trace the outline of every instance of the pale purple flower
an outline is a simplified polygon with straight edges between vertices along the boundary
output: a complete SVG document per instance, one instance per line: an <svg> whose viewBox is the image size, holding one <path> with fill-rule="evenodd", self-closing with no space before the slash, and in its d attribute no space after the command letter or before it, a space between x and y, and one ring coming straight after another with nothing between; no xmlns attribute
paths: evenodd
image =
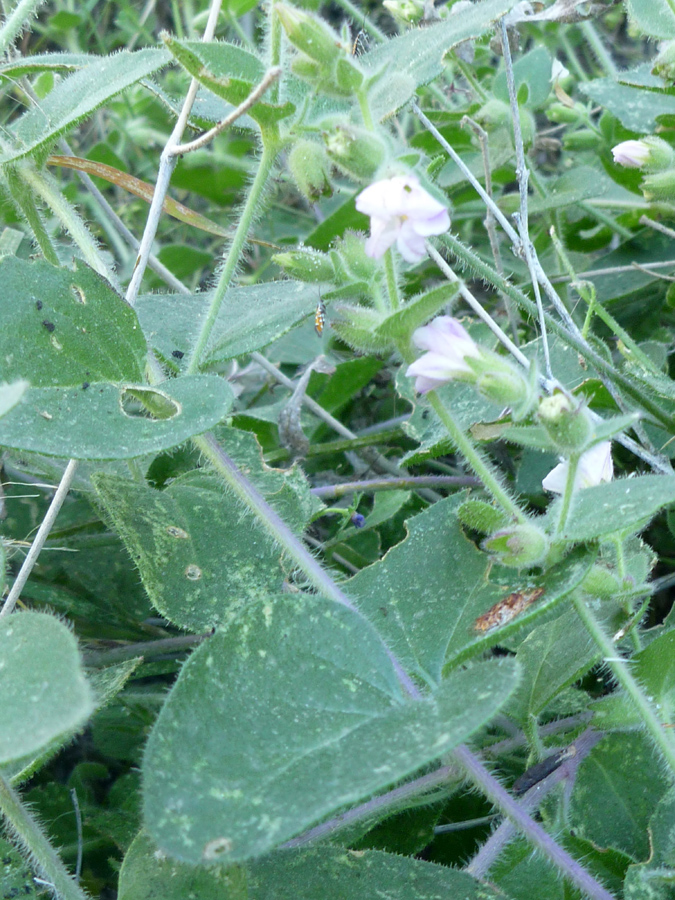
<svg viewBox="0 0 675 900"><path fill-rule="evenodd" d="M425 256L425 239L429 236L443 233L450 228L450 219L446 207L428 193L413 174L381 180L372 184L359 194L356 200L356 209L370 217L371 234L366 243L366 254L372 258L380 258L395 242L400 253L407 262L417 262Z"/></svg>
<svg viewBox="0 0 675 900"><path fill-rule="evenodd" d="M416 390L421 394L441 386L459 376L473 375L473 370L466 362L467 357L479 358L482 352L457 319L447 316L436 317L430 324L416 330L411 338L418 348L428 351L408 367L406 375L416 378Z"/></svg>
<svg viewBox="0 0 675 900"><path fill-rule="evenodd" d="M574 491L612 481L614 472L611 451L611 441L604 441L597 444L582 454L579 461L575 478ZM542 481L542 488L555 493L564 494L569 465L568 460L557 465Z"/></svg>
<svg viewBox="0 0 675 900"><path fill-rule="evenodd" d="M643 141L637 140L627 140L613 147L612 151L614 162L622 166L632 168L641 168L649 161L651 152L649 145Z"/></svg>

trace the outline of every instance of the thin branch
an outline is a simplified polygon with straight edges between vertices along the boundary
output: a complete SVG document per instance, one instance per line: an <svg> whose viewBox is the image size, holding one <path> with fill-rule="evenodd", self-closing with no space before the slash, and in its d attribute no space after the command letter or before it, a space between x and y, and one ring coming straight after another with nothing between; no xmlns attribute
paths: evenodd
<svg viewBox="0 0 675 900"><path fill-rule="evenodd" d="M446 152L454 161L477 192L486 205L492 212L495 218L500 224L512 242L514 248L520 248L521 240L518 234L499 207L487 193L468 167L452 147L421 110L416 101L413 101L412 106L413 111L423 125L436 139Z"/></svg>
<svg viewBox="0 0 675 900"><path fill-rule="evenodd" d="M587 279L587 278L626 273L636 271L635 263L624 265L582 271L578 273L577 277ZM666 261L641 264L641 269L650 274L652 270L663 269L675 269L675 259ZM567 283L573 280L570 276L566 275L556 276L551 279L551 284Z"/></svg>
<svg viewBox="0 0 675 900"><path fill-rule="evenodd" d="M461 764L472 781L518 828L559 870L585 893L592 900L615 900L614 896L600 884L536 822L530 816L499 782L495 777L490 774L478 757L463 745L454 751L454 759Z"/></svg>
<svg viewBox="0 0 675 900"><path fill-rule="evenodd" d="M545 369L548 378L552 378L546 323L534 260L534 248L529 237L528 192L529 171L526 164L519 109L515 86L513 66L506 24L502 18L501 22L502 50L506 73L506 78L510 102L517 164L516 173L519 187L520 209L518 216L513 215L519 229L524 257L530 272L538 313Z"/></svg>
<svg viewBox="0 0 675 900"><path fill-rule="evenodd" d="M188 89L184 102L171 135L161 155L153 198L146 222L131 280L128 286L125 299L131 306L135 304L162 213L164 201L177 159L171 152L173 146L178 143L183 133L199 87L199 82L193 78ZM213 0L209 12L209 16L202 40L209 41L214 35L222 0Z"/></svg>
<svg viewBox="0 0 675 900"><path fill-rule="evenodd" d="M34 566L70 488L78 464L76 460L71 459L68 463L48 510L39 528L35 538L0 612L0 618L9 615L13 610L24 586Z"/></svg>
<svg viewBox="0 0 675 900"><path fill-rule="evenodd" d="M272 68L267 72L258 86L250 93L248 97L225 118L207 132L189 143L172 145L166 149L169 156L177 156L197 150L208 144L219 134L229 127L239 118L247 112L267 90L273 82L279 78L282 70L278 66Z"/></svg>
<svg viewBox="0 0 675 900"><path fill-rule="evenodd" d="M469 116L465 115L460 122L460 127L469 126L480 142L483 161L485 180L485 189L488 196L493 198L488 138L487 132ZM495 225L495 218L491 207L487 205L484 223L488 236L495 266L500 275L504 276L504 270ZM506 310L514 341L518 346L518 320L517 309L506 294L500 292Z"/></svg>
<svg viewBox="0 0 675 900"><path fill-rule="evenodd" d="M315 487L310 489L312 494L324 500L334 500L354 492L371 493L394 490L417 490L422 487L448 488L471 487L478 487L482 484L478 479L472 476L439 476L411 476L400 478L368 479Z"/></svg>
<svg viewBox="0 0 675 900"><path fill-rule="evenodd" d="M233 492L249 509L274 542L279 545L298 566L321 595L343 606L361 618L368 629L373 628L363 615L289 527L239 469L218 443L211 433L193 438L194 443L210 461L215 469ZM385 650L390 660L402 688L412 699L420 699L422 695L417 687L388 646L382 641Z"/></svg>
<svg viewBox="0 0 675 900"><path fill-rule="evenodd" d="M522 809L531 814L539 807L546 796L562 781L573 782L579 766L593 748L602 739L603 734L589 728L561 754L563 761L549 774L535 784L521 796L517 803ZM505 847L517 834L517 829L511 820L505 820L495 830L466 867L466 871L478 879L485 878Z"/></svg>

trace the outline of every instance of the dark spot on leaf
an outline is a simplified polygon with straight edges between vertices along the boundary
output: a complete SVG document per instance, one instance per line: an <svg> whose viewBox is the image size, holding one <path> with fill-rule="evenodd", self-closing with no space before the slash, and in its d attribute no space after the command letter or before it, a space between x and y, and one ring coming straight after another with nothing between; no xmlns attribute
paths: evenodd
<svg viewBox="0 0 675 900"><path fill-rule="evenodd" d="M54 332L55 328L55 324L46 320L45 320L41 323L46 329L50 333Z"/></svg>
<svg viewBox="0 0 675 900"><path fill-rule="evenodd" d="M175 350L171 353L174 358L181 359L184 357L184 352L179 350Z"/></svg>
<svg viewBox="0 0 675 900"><path fill-rule="evenodd" d="M90 385L90 383L85 381L82 385L82 390L86 390Z"/></svg>
<svg viewBox="0 0 675 900"><path fill-rule="evenodd" d="M36 307L38 311L42 309L43 307L43 303L41 300L37 300L36 303Z"/></svg>

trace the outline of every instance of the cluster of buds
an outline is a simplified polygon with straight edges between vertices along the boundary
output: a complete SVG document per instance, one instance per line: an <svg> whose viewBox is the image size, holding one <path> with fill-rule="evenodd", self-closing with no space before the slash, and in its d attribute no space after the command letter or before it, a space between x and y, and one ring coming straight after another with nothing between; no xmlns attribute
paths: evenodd
<svg viewBox="0 0 675 900"><path fill-rule="evenodd" d="M292 69L296 75L312 83L315 88L333 96L351 96L362 87L365 79L364 73L356 60L351 54L351 41L342 38L320 19L310 14L284 3L277 3L274 8L290 42L299 51L292 64Z"/></svg>
<svg viewBox="0 0 675 900"><path fill-rule="evenodd" d="M613 147L612 152L615 163L628 168L640 169L647 174L640 185L646 200L669 202L675 201L675 152L669 143L655 136L649 136L638 140L627 140Z"/></svg>

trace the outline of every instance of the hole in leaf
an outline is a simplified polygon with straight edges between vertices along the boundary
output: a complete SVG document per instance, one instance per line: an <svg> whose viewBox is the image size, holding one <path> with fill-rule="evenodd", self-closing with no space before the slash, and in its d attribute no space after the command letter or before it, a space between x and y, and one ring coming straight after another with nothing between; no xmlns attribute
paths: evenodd
<svg viewBox="0 0 675 900"><path fill-rule="evenodd" d="M81 304L86 305L87 300L84 291L78 285L72 284L70 285L75 301Z"/></svg>
<svg viewBox="0 0 675 900"><path fill-rule="evenodd" d="M181 411L180 405L160 391L150 388L128 388L123 389L120 399L121 408L125 415L132 418L147 418L157 420L170 419Z"/></svg>
<svg viewBox="0 0 675 900"><path fill-rule="evenodd" d="M198 566L194 564L189 564L185 570L185 575L189 580L196 581L201 579L202 575L202 570Z"/></svg>

